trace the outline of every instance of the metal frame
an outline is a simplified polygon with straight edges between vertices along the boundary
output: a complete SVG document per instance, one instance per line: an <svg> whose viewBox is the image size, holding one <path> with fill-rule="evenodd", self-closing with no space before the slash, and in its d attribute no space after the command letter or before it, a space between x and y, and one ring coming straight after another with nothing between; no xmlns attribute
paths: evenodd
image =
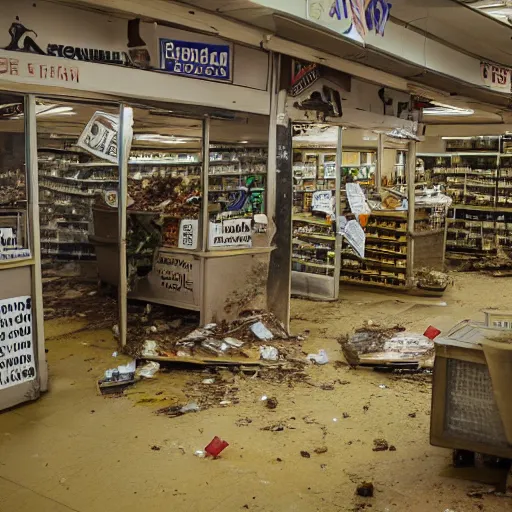
<svg viewBox="0 0 512 512"><path fill-rule="evenodd" d="M338 126L338 130L336 154L336 176L335 181L336 185L335 198L335 224L336 228L335 239L335 268L334 273L335 283L334 292L335 298L339 297L340 280L341 270L341 260L342 236L339 232L339 224L338 220L341 215L340 207L341 203L341 173L343 144L343 130L341 126Z"/></svg>
<svg viewBox="0 0 512 512"><path fill-rule="evenodd" d="M31 272L32 286L33 313L35 317L35 327L37 343L37 363L39 378L40 390L45 392L48 388L48 371L45 353L44 318L41 262L39 202L38 158L37 145L36 102L34 95L29 95L25 101L25 135L26 145L27 177L29 188L28 212L29 216L30 245L32 253L32 263L27 263L32 266Z"/></svg>
<svg viewBox="0 0 512 512"><path fill-rule="evenodd" d="M406 164L407 172L407 195L408 203L407 230L408 234L407 241L407 265L406 274L408 287L412 287L414 276L414 247L415 217L415 183L416 161L416 141L409 141L408 145L407 160Z"/></svg>
<svg viewBox="0 0 512 512"><path fill-rule="evenodd" d="M125 104L121 102L120 107L118 137L118 171L119 175L118 192L118 207L119 229L118 237L119 257L119 281L118 292L119 330L120 342L123 347L127 344L127 294L128 290L127 277L127 262L126 245L127 217L128 161L130 149L126 147L126 131L132 127L127 127L126 110Z"/></svg>

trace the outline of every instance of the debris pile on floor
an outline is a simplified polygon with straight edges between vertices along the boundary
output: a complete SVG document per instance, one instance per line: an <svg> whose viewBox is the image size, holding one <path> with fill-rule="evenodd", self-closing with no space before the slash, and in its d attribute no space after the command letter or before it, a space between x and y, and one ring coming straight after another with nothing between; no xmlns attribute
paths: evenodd
<svg viewBox="0 0 512 512"><path fill-rule="evenodd" d="M146 333L151 339L146 338L137 352L137 356L142 359L172 362L184 361L188 362L200 361L207 362L223 360L227 361L238 358L238 364L262 362L276 362L286 359L278 344L282 346L282 341L290 339L283 325L271 314L250 312L230 324L224 323L219 324L213 323L194 329L186 335L176 336L176 331L170 328L169 324L147 321Z"/></svg>
<svg viewBox="0 0 512 512"><path fill-rule="evenodd" d="M415 271L415 278L417 282L418 287L426 290L439 291L444 291L451 283L453 286L453 279L446 273L427 268L423 268Z"/></svg>
<svg viewBox="0 0 512 512"><path fill-rule="evenodd" d="M431 368L433 364L434 344L433 339L441 332L430 326L424 334L406 332L404 327L398 325L391 327L385 327L368 322L363 327L356 330L354 334L342 336L338 339L346 359L350 366L389 367L399 369L410 369Z"/></svg>

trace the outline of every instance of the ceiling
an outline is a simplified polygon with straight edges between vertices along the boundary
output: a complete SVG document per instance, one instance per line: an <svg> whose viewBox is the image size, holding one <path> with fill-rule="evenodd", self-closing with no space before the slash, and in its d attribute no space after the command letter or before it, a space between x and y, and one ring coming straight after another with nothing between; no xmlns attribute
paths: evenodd
<svg viewBox="0 0 512 512"><path fill-rule="evenodd" d="M363 46L327 30L319 29L312 22L257 5L256 1L242 0L186 0L187 4L237 19L270 31L285 39L304 44L304 40L311 47L339 57L390 73L437 90L444 91L456 98L472 98L480 102L495 106L504 111L508 111L510 102L508 95L461 81L385 53L377 47ZM512 66L512 28L461 4L454 0L393 0L393 21L426 34L464 52Z"/></svg>
<svg viewBox="0 0 512 512"><path fill-rule="evenodd" d="M39 141L44 140L46 145L52 141L65 140L76 140L96 111L119 115L119 108L115 106L77 102L69 102L38 99L38 110L44 110L43 105L59 107L54 115L51 111L41 113L36 116ZM191 138L195 140L183 144L178 144L134 141L134 146L148 145L157 146L168 149L178 149L188 147L201 147L202 131L202 118L185 117L179 116L179 112L154 108L139 107L133 107L134 122L133 127L134 135L157 135L176 138ZM212 118L210 128L210 143L228 144L244 143L253 144L268 144L268 117L248 114L237 114L228 119ZM0 132L22 132L24 128L24 121L23 116L15 116L10 118L0 118ZM5 104L4 99L12 101L12 97L4 97L0 93L0 104Z"/></svg>
<svg viewBox="0 0 512 512"><path fill-rule="evenodd" d="M512 35L512 27L507 24L497 23L496 19L483 15L479 12L462 5L473 0L403 0L392 0L391 21L406 26L411 29L420 31L465 53L498 63L512 66L512 48L510 42ZM184 0L187 4L234 18L280 34L274 14L279 12L279 1L274 2L274 9L258 5L258 1L242 0ZM512 0L484 0L494 4L502 2L512 4Z"/></svg>
<svg viewBox="0 0 512 512"><path fill-rule="evenodd" d="M512 46L510 42L512 35L512 27L507 24L499 23L493 18L483 15L478 11L467 7L464 3L453 0L392 0L391 20L403 24L410 28L421 31L444 43L465 53L501 64L512 66Z"/></svg>
<svg viewBox="0 0 512 512"><path fill-rule="evenodd" d="M494 18L507 25L512 25L512 0L458 0L462 3L486 15Z"/></svg>

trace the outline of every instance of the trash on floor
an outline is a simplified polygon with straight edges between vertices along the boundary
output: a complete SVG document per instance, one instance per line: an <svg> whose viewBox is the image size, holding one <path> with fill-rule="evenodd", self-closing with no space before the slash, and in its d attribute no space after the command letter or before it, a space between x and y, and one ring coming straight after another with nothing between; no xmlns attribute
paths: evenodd
<svg viewBox="0 0 512 512"><path fill-rule="evenodd" d="M156 362L149 362L142 366L138 368L137 367L136 374L137 376L150 379L154 377L159 370L160 368L160 364Z"/></svg>
<svg viewBox="0 0 512 512"><path fill-rule="evenodd" d="M427 268L415 270L415 278L418 288L432 292L437 292L441 293L445 291L449 284L453 284L453 279L446 273Z"/></svg>
<svg viewBox="0 0 512 512"><path fill-rule="evenodd" d="M271 340L275 337L274 336L270 330L260 321L258 321L251 326L251 330L254 335L260 340L264 341Z"/></svg>
<svg viewBox="0 0 512 512"><path fill-rule="evenodd" d="M322 350L319 350L318 354L308 354L307 359L309 361L315 364L322 365L329 363L329 359L325 351L326 350L320 349Z"/></svg>
<svg viewBox="0 0 512 512"><path fill-rule="evenodd" d="M373 444L374 442L374 446L372 450L376 452L381 451L385 451L389 450L389 446L388 442L384 439L374 439Z"/></svg>
<svg viewBox="0 0 512 512"><path fill-rule="evenodd" d="M106 370L102 379L98 380L98 386L101 394L121 393L126 387L136 382L135 374L136 370L136 363L134 360L125 365L120 365L115 368Z"/></svg>
<svg viewBox="0 0 512 512"><path fill-rule="evenodd" d="M271 397L266 399L266 406L267 408L272 410L277 408L278 404L278 402L277 398L273 397Z"/></svg>
<svg viewBox="0 0 512 512"><path fill-rule="evenodd" d="M374 487L373 483L369 482L364 482L357 486L356 490L356 494L361 497L373 497L374 493Z"/></svg>
<svg viewBox="0 0 512 512"><path fill-rule="evenodd" d="M142 355L145 356L156 356L158 355L157 348L157 342L153 340L145 340L143 348L143 352Z"/></svg>
<svg viewBox="0 0 512 512"><path fill-rule="evenodd" d="M191 402L183 406L181 405L166 407L158 410L157 413L158 414L166 415L170 417L176 417L181 416L188 413L194 412L199 412L201 407L195 402Z"/></svg>
<svg viewBox="0 0 512 512"><path fill-rule="evenodd" d="M367 325L357 330L351 336L341 336L338 341L341 345L343 353L350 366L389 367L400 369L406 369L431 368L433 364L434 344L433 339L437 330L431 326L425 331L431 338L423 334L406 332L402 326L384 327L377 324Z"/></svg>
<svg viewBox="0 0 512 512"><path fill-rule="evenodd" d="M279 358L279 352L276 348L272 346L268 346L264 345L265 346L261 346L259 350L260 354L260 359L270 361L277 361Z"/></svg>
<svg viewBox="0 0 512 512"><path fill-rule="evenodd" d="M205 447L204 451L211 456L215 458L219 456L222 451L230 445L226 441L222 440L216 435L211 442Z"/></svg>

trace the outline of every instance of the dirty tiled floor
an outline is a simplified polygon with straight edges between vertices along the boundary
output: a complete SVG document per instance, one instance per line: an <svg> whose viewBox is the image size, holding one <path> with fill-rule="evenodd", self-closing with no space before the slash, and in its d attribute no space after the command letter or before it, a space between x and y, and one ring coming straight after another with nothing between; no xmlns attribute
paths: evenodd
<svg viewBox="0 0 512 512"><path fill-rule="evenodd" d="M429 446L430 385L427 380L412 381L364 370L355 371L333 363L343 359L335 338L368 318L376 322L401 322L408 328L422 330L430 324L446 329L462 318L478 317L480 309L501 306L512 310L512 284L476 274L460 274L443 299L413 299L351 290L340 293L344 300L330 304L293 300L293 331L311 330L304 351L326 348L331 360L327 366L309 368L307 382L280 384L229 373L216 376L237 385L239 404L219 407L175 418L154 415L155 409L183 401L182 388L188 383L204 379L204 373L179 371L159 374L156 380L138 384L121 398L98 397L94 381L111 364L115 343L110 331L82 331L83 322L54 320L47 323L51 389L40 400L0 414L0 511L76 512L237 511L298 512L371 510L377 512L512 511L512 499L487 496L479 500L466 495L475 484L460 478L449 468L451 452ZM215 434L231 443L218 461L195 458L194 451L203 448ZM353 496L356 486L363 481L373 481L376 497L367 500ZM397 451L373 452L373 439L384 437ZM279 403L275 410L266 409L261 399L262 395L275 396ZM261 430L275 424L284 428L277 431ZM335 389L322 390L321 383L332 383ZM327 453L317 454L315 448L327 447ZM311 457L300 456L306 450Z"/></svg>

